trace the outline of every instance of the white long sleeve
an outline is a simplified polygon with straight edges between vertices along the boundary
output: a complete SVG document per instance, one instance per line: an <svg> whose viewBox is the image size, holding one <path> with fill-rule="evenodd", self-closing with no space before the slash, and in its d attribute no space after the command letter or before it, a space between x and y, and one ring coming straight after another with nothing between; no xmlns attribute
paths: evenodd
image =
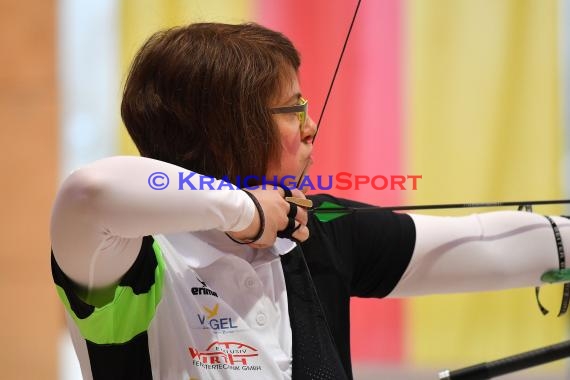
<svg viewBox="0 0 570 380"><path fill-rule="evenodd" d="M140 248L143 236L153 234L216 229L226 231L239 231L248 227L254 218L255 207L250 198L241 191L231 189L227 186L220 186L220 180L213 183L213 190L202 184L198 175L188 177L191 172L180 167L163 162L146 158L122 156L103 159L72 173L64 182L57 196L52 213L51 226L52 249L57 262L67 275L76 282L90 288L108 285L118 280L134 262ZM170 180L169 186L163 190L153 190L149 185L149 176L156 171L166 174ZM197 190L187 183L179 190L180 176L190 182Z"/></svg>
<svg viewBox="0 0 570 380"><path fill-rule="evenodd" d="M430 294L493 290L541 285L540 276L549 269L558 269L558 255L553 230L547 219L542 215L524 212L504 211L478 214L462 217L440 217L420 215L412 215L416 228L416 244L412 259L404 275L389 297L397 297ZM570 220L560 217L552 217L559 228L565 249L566 257L570 257Z"/></svg>

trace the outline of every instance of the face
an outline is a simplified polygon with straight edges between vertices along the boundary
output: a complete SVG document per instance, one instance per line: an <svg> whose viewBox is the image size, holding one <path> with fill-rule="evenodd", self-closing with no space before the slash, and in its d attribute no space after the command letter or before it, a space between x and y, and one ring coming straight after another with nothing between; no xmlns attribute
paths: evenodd
<svg viewBox="0 0 570 380"><path fill-rule="evenodd" d="M312 159L311 154L313 146L313 138L316 132L316 125L307 113L307 116L303 126L299 125L301 124L297 113L292 112L290 113L278 113L273 115L279 131L281 146L281 159L278 161L273 161L269 162L268 167L267 178L273 179L275 175L280 180L286 176L294 176L296 183L305 169L304 175L308 175L308 169L312 163ZM300 104L301 92L297 74L291 69L280 94L276 98L271 107L287 107Z"/></svg>

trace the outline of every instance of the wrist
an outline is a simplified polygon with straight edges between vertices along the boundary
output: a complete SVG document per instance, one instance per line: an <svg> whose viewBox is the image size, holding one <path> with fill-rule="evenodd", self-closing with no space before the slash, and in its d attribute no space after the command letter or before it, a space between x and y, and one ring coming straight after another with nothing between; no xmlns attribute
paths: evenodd
<svg viewBox="0 0 570 380"><path fill-rule="evenodd" d="M248 227L244 230L236 232L226 232L226 235L233 241L239 244L250 244L255 242L259 240L262 236L265 230L265 216L261 205L255 196L251 193L245 190L243 190L249 197L255 205L255 211L253 220Z"/></svg>

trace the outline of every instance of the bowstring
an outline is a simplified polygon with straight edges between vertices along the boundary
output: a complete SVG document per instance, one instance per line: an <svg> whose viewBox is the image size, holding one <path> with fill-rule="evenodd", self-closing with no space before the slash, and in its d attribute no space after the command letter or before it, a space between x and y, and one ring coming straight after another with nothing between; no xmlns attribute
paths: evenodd
<svg viewBox="0 0 570 380"><path fill-rule="evenodd" d="M323 119L328 102L341 64L355 21L361 4L361 0L358 0L349 28L342 47L341 52L334 71L333 76L326 95L324 103L317 123L317 127L314 135L312 140L312 144L314 145L316 137L319 131L321 123ZM306 172L309 162L307 162L304 167L302 171L297 184L297 189L299 185Z"/></svg>

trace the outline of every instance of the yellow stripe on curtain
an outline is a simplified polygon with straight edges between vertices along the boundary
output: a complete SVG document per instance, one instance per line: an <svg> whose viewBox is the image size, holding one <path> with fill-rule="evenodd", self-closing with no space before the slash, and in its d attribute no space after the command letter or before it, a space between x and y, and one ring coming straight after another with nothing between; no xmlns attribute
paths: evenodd
<svg viewBox="0 0 570 380"><path fill-rule="evenodd" d="M414 203L469 202L498 200L551 199L561 198L561 174L562 146L559 51L559 3L554 0L409 0L407 33L409 145L409 172L423 174L422 187L411 196ZM550 287L543 291L543 301L552 314L544 318L537 308L533 288L472 295L423 297L409 301L409 331L408 352L413 364L430 366L449 366L487 361L564 340L566 335L567 318L555 318L560 306L560 290ZM562 208L545 207L534 210L542 214L559 214ZM475 211L464 209L462 215Z"/></svg>
<svg viewBox="0 0 570 380"><path fill-rule="evenodd" d="M177 25L187 24L193 22L216 22L239 23L251 20L255 3L251 0L235 0L229 1L221 0L121 0L121 34L120 38L121 44L120 49L122 81L123 86L127 75L130 64L137 51L148 37L158 30ZM125 128L121 125L120 132L120 154L139 155Z"/></svg>

